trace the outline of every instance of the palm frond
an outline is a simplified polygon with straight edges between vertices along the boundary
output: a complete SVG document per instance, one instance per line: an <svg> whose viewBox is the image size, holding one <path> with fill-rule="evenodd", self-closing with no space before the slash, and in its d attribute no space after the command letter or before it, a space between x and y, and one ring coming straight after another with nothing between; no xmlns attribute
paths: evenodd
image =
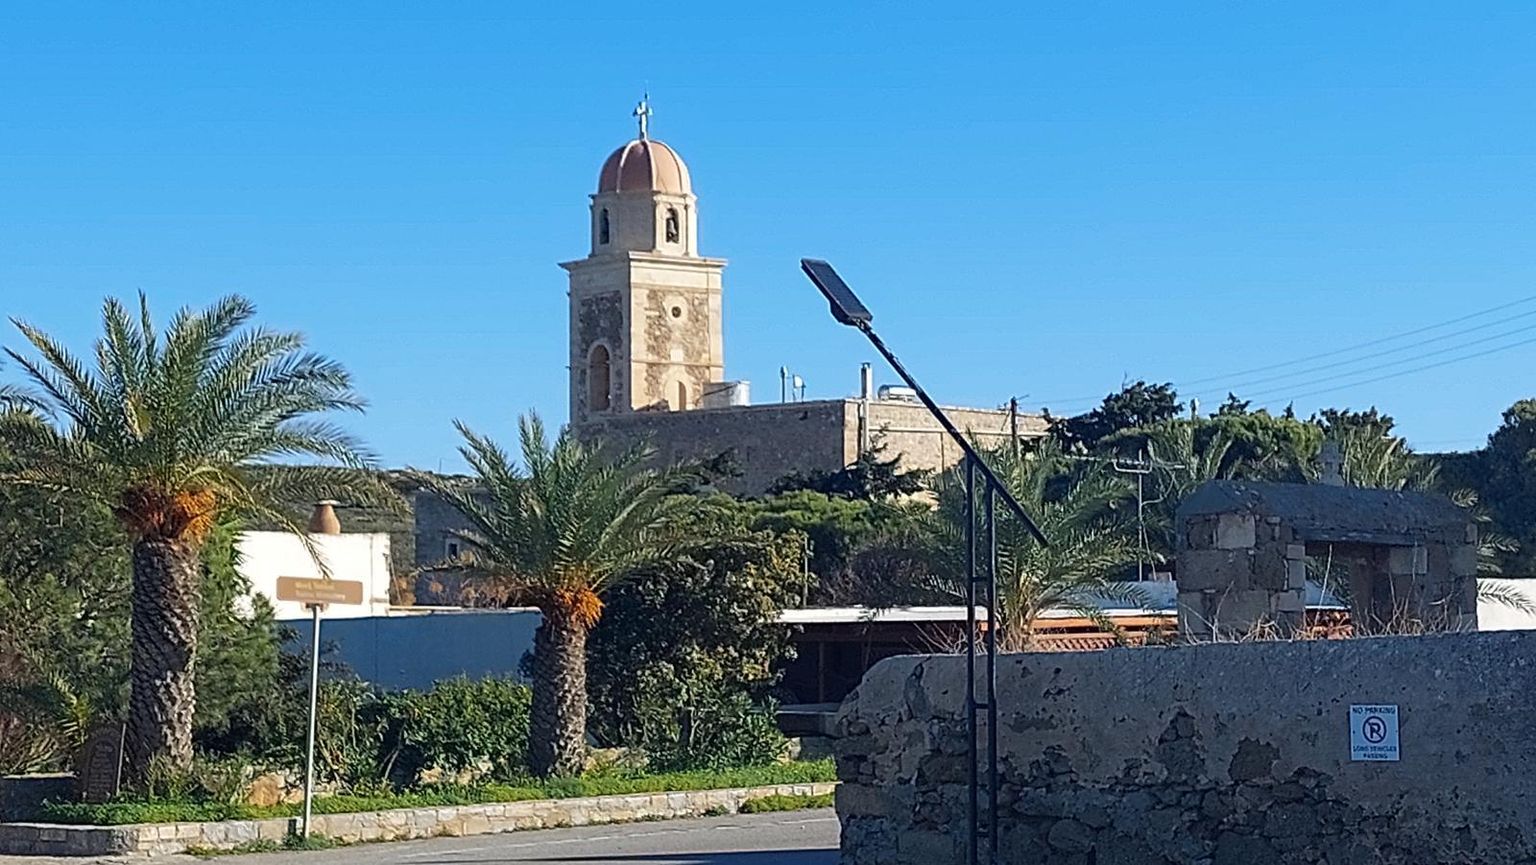
<svg viewBox="0 0 1536 865"><path fill-rule="evenodd" d="M191 501L210 501L215 511L277 516L286 496L324 487L327 498L372 500L398 506L400 497L368 472L376 460L352 434L323 417L331 411L358 411L364 403L352 389L350 375L335 361L305 350L302 336L250 327L255 307L241 296L224 297L203 310L179 310L162 334L156 330L147 300L141 293L136 317L115 298L102 304L102 334L95 346L96 370L90 371L58 342L30 324L16 322L36 356L9 351L57 422L40 426L15 417L0 421L19 468L5 470L11 480L70 490L110 505L134 531L201 532L216 514L197 514L195 518L153 519L130 512L147 507L181 507ZM302 465L282 468L280 460L298 460Z"/></svg>

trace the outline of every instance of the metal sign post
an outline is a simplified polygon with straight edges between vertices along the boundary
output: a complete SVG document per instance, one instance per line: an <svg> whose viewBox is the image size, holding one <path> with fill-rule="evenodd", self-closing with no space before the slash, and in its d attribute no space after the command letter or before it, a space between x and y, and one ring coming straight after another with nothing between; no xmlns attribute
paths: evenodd
<svg viewBox="0 0 1536 865"><path fill-rule="evenodd" d="M314 765L317 723L319 665L321 614L324 604L313 603L308 605L312 613L312 626L311 659L306 756L306 767L303 811L300 836L308 839L312 814L315 770Z"/></svg>
<svg viewBox="0 0 1536 865"><path fill-rule="evenodd" d="M304 798L300 834L304 839L309 836L313 808L317 728L321 613L329 603L358 605L363 602L364 583L358 581L281 577L277 581L277 600L303 603L311 612L312 622L309 699Z"/></svg>
<svg viewBox="0 0 1536 865"><path fill-rule="evenodd" d="M976 450L887 347L871 327L872 315L827 261L802 259L802 269L827 299L832 315L839 323L859 329L909 387L964 453L967 632L967 679L966 700L970 759L968 801L968 864L996 863L998 851L998 723L996 697L997 571L996 503L999 498L1041 545L1049 545L1046 537ZM979 802L982 785L981 724L986 719L985 787L987 792L987 819L984 829ZM983 647L978 645L976 605L983 597L987 608ZM976 670L979 650L985 653L984 697L978 696ZM984 536L978 558L978 516ZM988 847L985 859L981 851L984 833ZM984 503L978 508L978 490Z"/></svg>

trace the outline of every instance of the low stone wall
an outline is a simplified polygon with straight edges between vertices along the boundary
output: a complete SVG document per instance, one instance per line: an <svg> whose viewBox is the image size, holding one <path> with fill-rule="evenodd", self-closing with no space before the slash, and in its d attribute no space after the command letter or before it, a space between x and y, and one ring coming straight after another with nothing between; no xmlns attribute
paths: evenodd
<svg viewBox="0 0 1536 865"><path fill-rule="evenodd" d="M1229 644L1005 656L998 661L1001 862L1037 865L1265 865L1269 863L1536 864L1536 632L1329 641ZM965 861L968 767L963 656L918 656L887 659L872 670L839 713L837 804L845 865L928 865ZM1352 705L1396 705L1400 759L1395 762L1354 762L1352 749Z"/></svg>
<svg viewBox="0 0 1536 865"><path fill-rule="evenodd" d="M716 790L656 793L343 814L315 815L311 832L346 842L379 841L462 836L525 830L702 816L717 813L736 813L745 801L775 795L823 795L833 792L835 784L816 783ZM129 854L158 855L181 853L191 848L229 849L260 840L279 841L297 830L297 818L200 823L152 824L105 827L24 823L0 824L0 855L92 856Z"/></svg>

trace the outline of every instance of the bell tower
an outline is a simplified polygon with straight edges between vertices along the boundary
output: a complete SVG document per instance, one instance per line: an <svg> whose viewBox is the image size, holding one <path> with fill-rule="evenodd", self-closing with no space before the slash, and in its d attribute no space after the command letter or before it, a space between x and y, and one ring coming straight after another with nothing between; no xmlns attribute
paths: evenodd
<svg viewBox="0 0 1536 865"><path fill-rule="evenodd" d="M613 152L602 165L597 190L591 197L590 248L588 257L560 264L569 275L570 420L577 425L609 414L647 410L687 410L699 407L706 385L724 379L721 308L723 259L700 257L697 242L697 208L687 167L670 147L649 137L650 105L644 99L635 110L639 135Z"/></svg>

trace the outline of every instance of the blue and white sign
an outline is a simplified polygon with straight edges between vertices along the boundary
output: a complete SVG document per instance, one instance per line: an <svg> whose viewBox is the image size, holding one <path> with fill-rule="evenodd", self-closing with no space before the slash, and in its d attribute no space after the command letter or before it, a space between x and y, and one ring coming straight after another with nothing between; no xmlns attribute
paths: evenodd
<svg viewBox="0 0 1536 865"><path fill-rule="evenodd" d="M1350 705L1350 749L1352 761L1377 761L1396 762L1400 760L1398 705L1393 704Z"/></svg>

